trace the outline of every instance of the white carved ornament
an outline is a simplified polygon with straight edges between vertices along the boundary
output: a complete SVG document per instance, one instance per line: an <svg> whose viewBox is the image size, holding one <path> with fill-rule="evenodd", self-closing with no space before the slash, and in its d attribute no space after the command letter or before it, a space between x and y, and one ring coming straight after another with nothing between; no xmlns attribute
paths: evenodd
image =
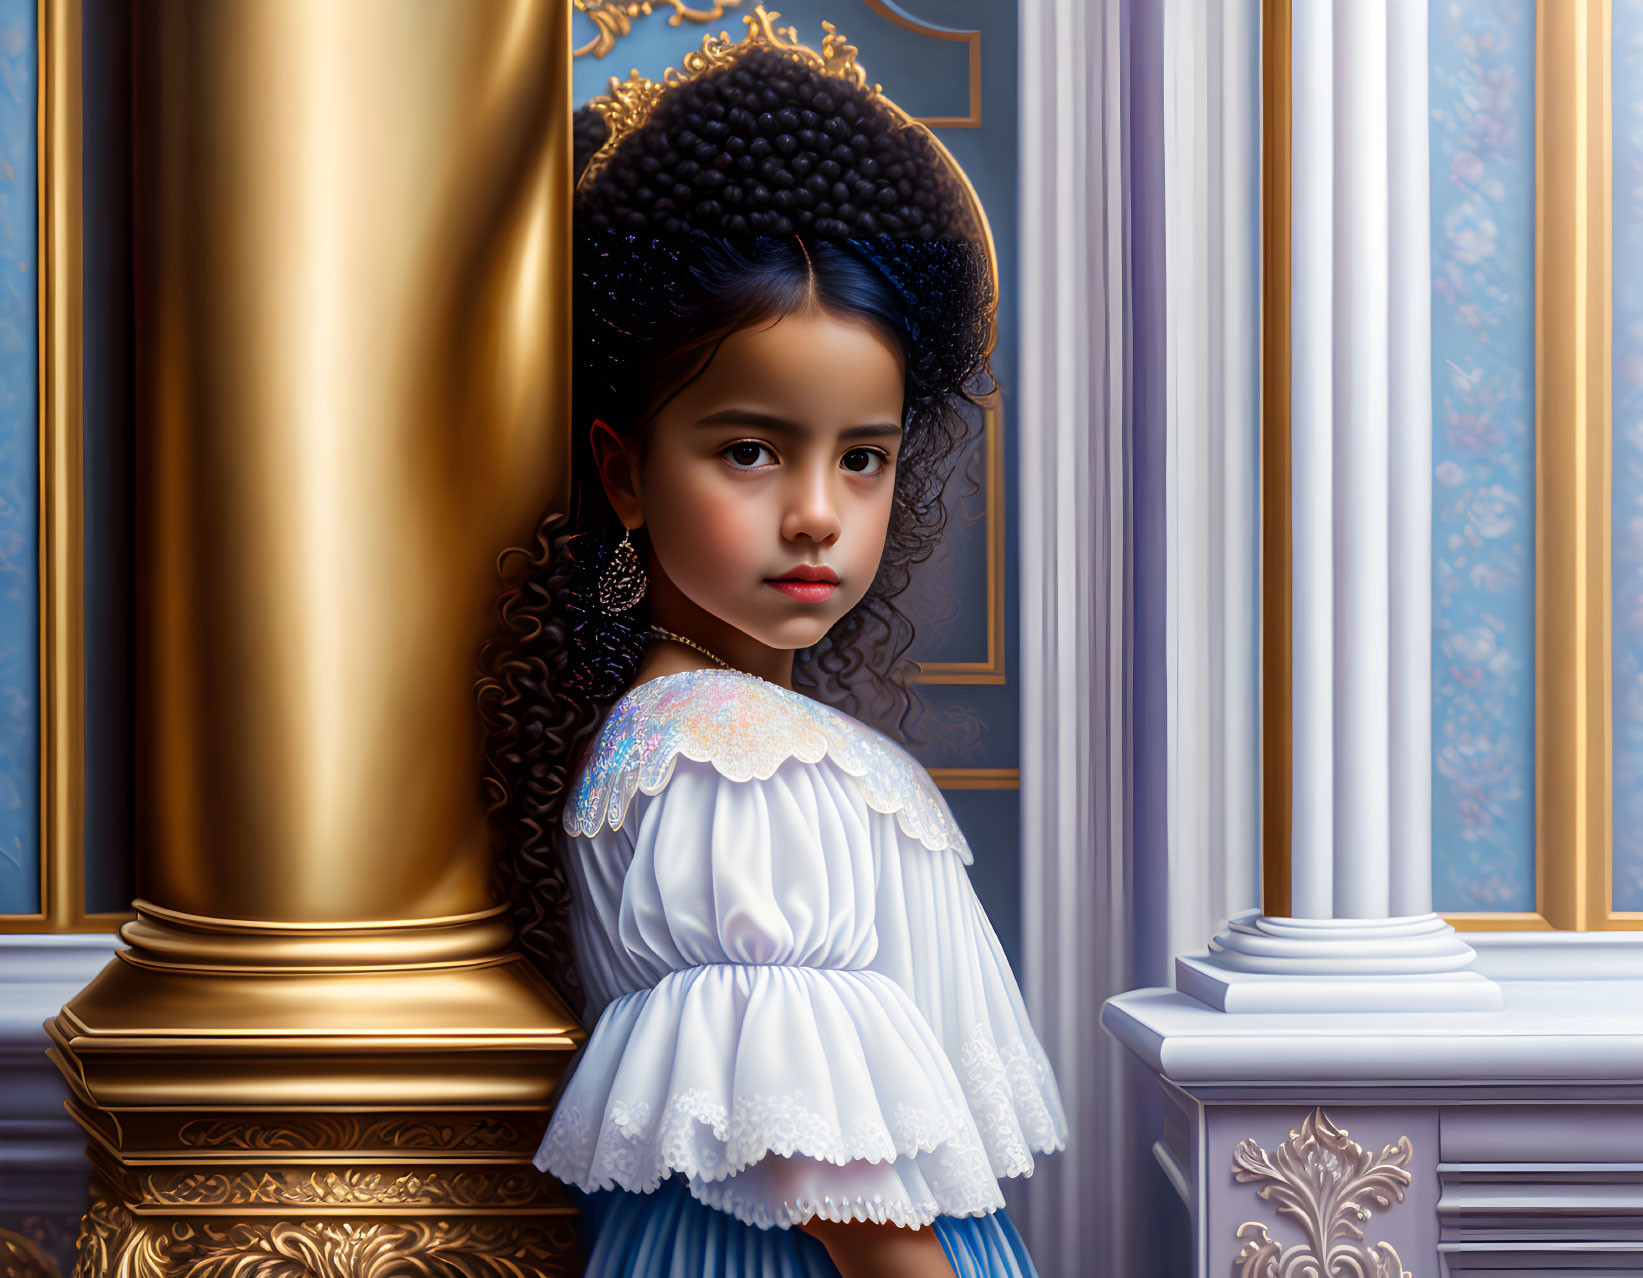
<svg viewBox="0 0 1643 1278"><path fill-rule="evenodd" d="M1240 1226L1236 1235L1244 1244L1233 1264L1235 1278L1411 1278L1393 1247L1384 1241L1367 1246L1361 1226L1377 1208L1384 1211L1402 1200L1412 1177L1405 1167L1413 1153L1407 1136L1375 1155L1353 1141L1317 1107L1270 1157L1251 1137L1234 1151L1234 1176L1241 1183L1264 1182L1258 1197L1277 1204L1279 1214L1293 1217L1305 1232L1307 1242L1284 1246L1268 1236L1265 1224L1249 1221Z"/></svg>

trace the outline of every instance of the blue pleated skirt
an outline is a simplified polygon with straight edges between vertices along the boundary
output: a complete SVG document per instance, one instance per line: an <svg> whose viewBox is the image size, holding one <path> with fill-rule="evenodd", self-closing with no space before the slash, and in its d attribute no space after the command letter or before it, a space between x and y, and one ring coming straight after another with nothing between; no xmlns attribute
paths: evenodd
<svg viewBox="0 0 1643 1278"><path fill-rule="evenodd" d="M611 1278L618 1275L640 1278L840 1278L822 1243L801 1229L760 1229L692 1198L682 1177L672 1176L651 1194L611 1190L587 1194L569 1190L581 1209L582 1236L588 1260L586 1278ZM1038 1278L1015 1226L1003 1209L987 1215L972 1217L938 1217L933 1226L958 1278Z"/></svg>

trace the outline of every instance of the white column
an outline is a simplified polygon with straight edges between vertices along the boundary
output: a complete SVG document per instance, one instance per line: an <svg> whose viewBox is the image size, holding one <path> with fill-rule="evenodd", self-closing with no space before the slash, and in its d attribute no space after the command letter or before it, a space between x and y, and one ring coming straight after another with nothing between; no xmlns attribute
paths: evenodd
<svg viewBox="0 0 1643 1278"><path fill-rule="evenodd" d="M1430 353L1425 0L1294 0L1292 15L1291 501L1292 505L1292 915L1235 917L1204 954L1177 960L1178 988L1225 1011L1484 1010L1500 1006L1500 989L1469 968L1474 953L1430 907Z"/></svg>
<svg viewBox="0 0 1643 1278"><path fill-rule="evenodd" d="M1333 497L1333 199L1333 16L1327 0L1295 0L1292 11L1292 164L1291 363L1292 643L1292 912L1300 918L1331 918L1333 906L1334 770L1334 687L1332 650L1334 626Z"/></svg>
<svg viewBox="0 0 1643 1278"><path fill-rule="evenodd" d="M1390 361L1391 769L1391 851L1390 912L1395 916L1422 915L1432 910L1431 595L1432 439L1428 13L1425 0L1391 0L1388 12L1388 67L1390 144Z"/></svg>
<svg viewBox="0 0 1643 1278"><path fill-rule="evenodd" d="M1383 919L1389 912L1390 851L1389 554L1388 288L1389 254L1386 17L1383 6L1358 0L1337 0L1334 16L1335 144L1333 387L1335 617L1333 663L1335 696L1334 767L1333 916Z"/></svg>
<svg viewBox="0 0 1643 1278"><path fill-rule="evenodd" d="M1220 129L1216 146L1222 191L1217 244L1220 286L1217 311L1219 364L1212 381L1220 418L1215 455L1222 514L1216 569L1222 588L1222 643L1216 672L1224 710L1220 724L1220 778L1224 793L1220 909L1210 924L1260 901L1259 540L1259 420L1260 320L1259 283L1261 82L1260 9L1258 0L1228 0L1212 7L1211 48L1220 50L1220 94L1209 104Z"/></svg>

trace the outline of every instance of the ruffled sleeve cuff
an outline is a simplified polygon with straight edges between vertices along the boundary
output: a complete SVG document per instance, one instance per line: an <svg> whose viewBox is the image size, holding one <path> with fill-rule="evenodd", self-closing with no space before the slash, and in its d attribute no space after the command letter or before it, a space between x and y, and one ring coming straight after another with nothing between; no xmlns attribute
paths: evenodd
<svg viewBox="0 0 1643 1278"><path fill-rule="evenodd" d="M880 972L774 965L709 964L673 972L651 989L628 994L606 1008L565 1091L535 1160L538 1168L586 1191L614 1188L648 1193L675 1172L685 1176L695 1197L758 1227L790 1227L815 1217L924 1225L939 1215L978 1215L1004 1205L978 1123L945 1050L905 990Z"/></svg>
<svg viewBox="0 0 1643 1278"><path fill-rule="evenodd" d="M1050 1063L1037 1038L1009 963L959 858L905 843L884 862L878 894L879 949L871 965L907 991L953 1064L968 1108L978 1127L992 1174L999 1179L1032 1174L1035 1156L1064 1149L1070 1130Z"/></svg>

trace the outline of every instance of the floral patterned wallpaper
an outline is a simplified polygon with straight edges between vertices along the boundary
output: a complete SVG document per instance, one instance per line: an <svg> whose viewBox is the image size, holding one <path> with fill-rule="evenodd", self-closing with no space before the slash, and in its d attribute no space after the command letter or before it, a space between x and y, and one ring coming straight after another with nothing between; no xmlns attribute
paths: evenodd
<svg viewBox="0 0 1643 1278"><path fill-rule="evenodd" d="M0 913L33 913L40 910L38 785L39 749L37 654L37 419L35 169L36 80L35 6L32 0L0 0Z"/></svg>
<svg viewBox="0 0 1643 1278"><path fill-rule="evenodd" d="M1612 902L1616 910L1643 911L1643 0L1616 0L1612 11L1613 85L1613 290L1612 383L1613 545L1612 572L1614 853Z"/></svg>
<svg viewBox="0 0 1643 1278"><path fill-rule="evenodd" d="M1434 0L1430 10L1433 427L1433 843L1435 909L1442 911L1523 911L1535 908L1534 805L1534 0Z"/></svg>

